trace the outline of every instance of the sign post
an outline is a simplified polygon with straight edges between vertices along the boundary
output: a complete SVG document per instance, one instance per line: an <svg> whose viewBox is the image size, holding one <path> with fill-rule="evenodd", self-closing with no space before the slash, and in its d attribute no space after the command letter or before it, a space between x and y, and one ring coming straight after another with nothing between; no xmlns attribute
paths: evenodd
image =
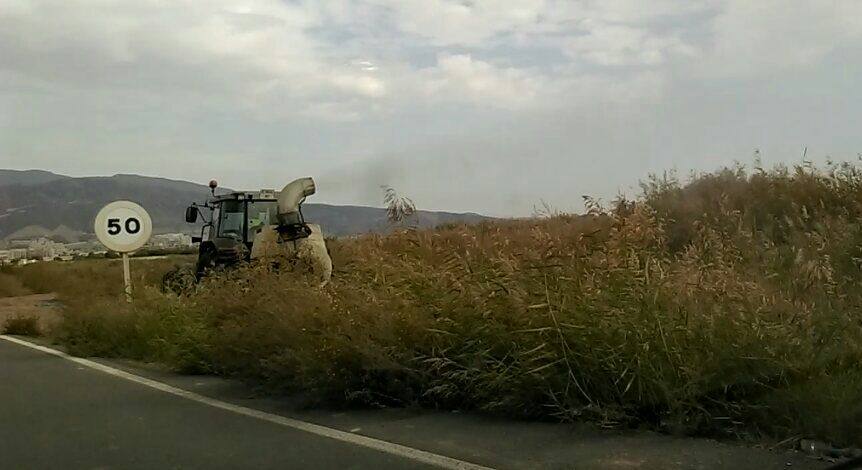
<svg viewBox="0 0 862 470"><path fill-rule="evenodd" d="M124 290L126 295L127 301L131 302L131 298L132 290L131 286L130 265L128 253L123 252L122 255L123 266L124 280Z"/></svg>
<svg viewBox="0 0 862 470"><path fill-rule="evenodd" d="M94 229L99 241L108 249L122 254L125 291L127 300L131 303L131 282L129 258L128 254L142 247L150 238L152 231L152 222L150 216L142 206L130 201L115 201L103 207L95 218Z"/></svg>

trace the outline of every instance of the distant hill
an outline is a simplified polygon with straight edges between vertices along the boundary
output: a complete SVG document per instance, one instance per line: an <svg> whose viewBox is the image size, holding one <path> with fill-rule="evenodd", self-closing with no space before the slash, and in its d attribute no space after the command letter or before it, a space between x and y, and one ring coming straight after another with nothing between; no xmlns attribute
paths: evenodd
<svg viewBox="0 0 862 470"><path fill-rule="evenodd" d="M44 227L36 225L29 225L11 233L4 238L11 240L25 240L43 237L62 243L68 243L75 242L88 237L87 233L72 229L63 225L61 225L53 229L48 229Z"/></svg>
<svg viewBox="0 0 862 470"><path fill-rule="evenodd" d="M68 176L60 175L41 170L8 170L0 169L0 186L15 184L25 186L44 183L56 180L68 178Z"/></svg>
<svg viewBox="0 0 862 470"><path fill-rule="evenodd" d="M183 232L190 233L193 228L183 220L184 210L190 202L203 200L209 193L207 186L184 181L134 175L117 175L109 177L70 177L39 170L0 170L0 240L45 236L63 241L74 241L93 233L92 223L98 210L109 202L121 199L133 200L144 206L152 217L155 233ZM342 206L307 203L302 206L306 219L322 225L326 233L337 236L385 231L388 227L385 209L359 206ZM477 214L462 214L443 212L418 211L417 220L419 227L430 227L447 222L474 223L486 218Z"/></svg>
<svg viewBox="0 0 862 470"><path fill-rule="evenodd" d="M385 232L390 226L385 209L362 206L336 205L306 203L301 207L306 220L321 224L325 233L335 235L342 235ZM473 213L456 213L437 211L424 211L418 210L415 215L418 227L429 228L445 223L475 223L489 218Z"/></svg>

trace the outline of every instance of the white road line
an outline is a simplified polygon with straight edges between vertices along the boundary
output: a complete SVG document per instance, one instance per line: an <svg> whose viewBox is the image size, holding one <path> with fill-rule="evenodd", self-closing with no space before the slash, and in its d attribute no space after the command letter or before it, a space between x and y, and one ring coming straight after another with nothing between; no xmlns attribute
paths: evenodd
<svg viewBox="0 0 862 470"><path fill-rule="evenodd" d="M86 359L71 356L63 352L13 337L0 335L1 339L49 354L63 358L83 366L96 370L164 392L210 406L321 436L372 449L445 469L470 470L491 470L491 468L390 442L347 432L324 426L285 417L225 402L175 387Z"/></svg>

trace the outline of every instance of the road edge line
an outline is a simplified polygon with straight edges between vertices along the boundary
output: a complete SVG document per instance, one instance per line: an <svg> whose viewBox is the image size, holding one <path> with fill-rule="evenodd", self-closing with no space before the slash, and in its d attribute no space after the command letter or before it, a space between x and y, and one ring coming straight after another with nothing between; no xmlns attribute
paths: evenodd
<svg viewBox="0 0 862 470"><path fill-rule="evenodd" d="M371 449L423 463L452 470L493 470L492 468L391 442L278 415L247 407L233 404L195 393L90 360L72 356L64 352L7 335L0 335L0 339L62 358L89 368L183 398L213 407L324 437Z"/></svg>

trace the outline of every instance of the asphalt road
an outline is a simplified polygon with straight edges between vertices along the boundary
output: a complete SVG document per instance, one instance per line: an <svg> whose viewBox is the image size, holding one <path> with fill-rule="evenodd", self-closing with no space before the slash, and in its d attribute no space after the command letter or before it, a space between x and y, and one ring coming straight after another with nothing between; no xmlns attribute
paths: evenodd
<svg viewBox="0 0 862 470"><path fill-rule="evenodd" d="M67 360L5 341L0 341L0 469L230 469L301 468L306 469L349 468L400 469L428 468L410 459L309 433L213 407L156 390L88 368Z"/></svg>

